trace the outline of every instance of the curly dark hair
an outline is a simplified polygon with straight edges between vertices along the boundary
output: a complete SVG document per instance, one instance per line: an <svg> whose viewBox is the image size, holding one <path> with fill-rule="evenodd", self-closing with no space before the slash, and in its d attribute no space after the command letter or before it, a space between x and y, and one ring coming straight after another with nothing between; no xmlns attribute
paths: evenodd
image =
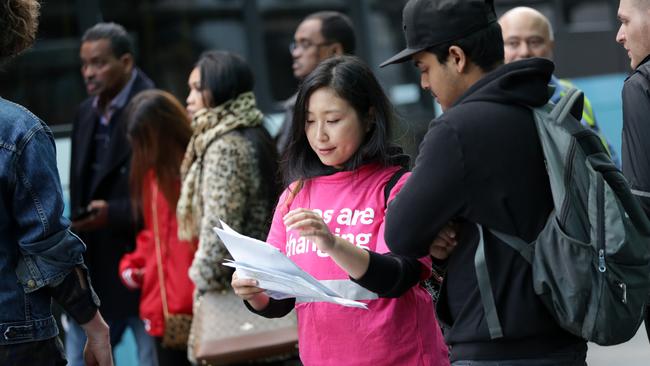
<svg viewBox="0 0 650 366"><path fill-rule="evenodd" d="M40 5L37 0L2 0L0 3L0 58L6 58L17 54L30 47L35 40L38 24L38 20Z"/></svg>

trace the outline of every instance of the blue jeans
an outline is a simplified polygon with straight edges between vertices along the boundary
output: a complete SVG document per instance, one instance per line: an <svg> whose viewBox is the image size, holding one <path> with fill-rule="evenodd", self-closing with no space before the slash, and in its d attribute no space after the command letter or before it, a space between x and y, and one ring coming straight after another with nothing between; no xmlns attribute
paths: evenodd
<svg viewBox="0 0 650 366"><path fill-rule="evenodd" d="M110 328L110 338L112 349L120 342L127 327L131 328L136 342L138 354L138 365L145 366L158 366L155 344L153 338L146 333L143 322L137 317L128 317L128 318L117 320L106 320ZM86 337L82 328L73 320L67 316L67 323L65 339L65 351L69 366L83 366L83 351L86 341Z"/></svg>
<svg viewBox="0 0 650 366"><path fill-rule="evenodd" d="M585 359L586 359L586 353L579 352L555 354L543 358L506 360L481 360L477 361L461 360L453 362L450 366L587 366Z"/></svg>

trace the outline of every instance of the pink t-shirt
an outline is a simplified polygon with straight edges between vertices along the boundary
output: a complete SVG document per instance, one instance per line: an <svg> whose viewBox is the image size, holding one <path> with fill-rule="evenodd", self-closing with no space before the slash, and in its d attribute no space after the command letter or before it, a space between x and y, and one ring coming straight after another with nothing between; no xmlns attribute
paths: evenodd
<svg viewBox="0 0 650 366"><path fill-rule="evenodd" d="M419 285L410 289L397 299L381 298L363 301L368 304L368 310L348 307L322 302L296 303L298 322L300 357L305 365L449 365L447 349L434 314L434 308L430 295ZM278 248L304 270L320 281L349 280L349 276L326 255L318 250L315 244L300 237L296 231L286 231L282 218L290 210L301 207L319 211L333 234L342 236L359 247L380 253L389 252L383 237L385 209L384 187L399 167L384 168L376 164L369 164L351 172L343 172L307 180L288 208L286 203L288 192L284 192L279 201L267 241ZM400 190L409 175L405 174L393 188L389 200ZM422 258L425 277L429 274L430 260Z"/></svg>

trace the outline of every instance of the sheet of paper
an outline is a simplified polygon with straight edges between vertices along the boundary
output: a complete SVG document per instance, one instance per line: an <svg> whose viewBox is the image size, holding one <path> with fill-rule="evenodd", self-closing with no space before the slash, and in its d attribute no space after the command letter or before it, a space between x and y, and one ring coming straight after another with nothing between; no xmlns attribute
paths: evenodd
<svg viewBox="0 0 650 366"><path fill-rule="evenodd" d="M305 272L275 247L268 243L237 233L221 220L222 229L216 228L214 229L220 237L228 250L237 263L247 264L258 269L264 269L266 272L271 271L293 275L299 277L326 294L330 296L341 297L339 294L322 284L312 276Z"/></svg>
<svg viewBox="0 0 650 366"><path fill-rule="evenodd" d="M312 276L303 270L276 248L264 242L239 234L221 221L222 228L214 228L234 260L223 263L224 265L236 268L239 275L245 278L253 278L257 280L260 288L264 288L269 296L278 299L294 297L299 301L325 301L353 307L367 308L364 303L344 298L331 289L321 283Z"/></svg>

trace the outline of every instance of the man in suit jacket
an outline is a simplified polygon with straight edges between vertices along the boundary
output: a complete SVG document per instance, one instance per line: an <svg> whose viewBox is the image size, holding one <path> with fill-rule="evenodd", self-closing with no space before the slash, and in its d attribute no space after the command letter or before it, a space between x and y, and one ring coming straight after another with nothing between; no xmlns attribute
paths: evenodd
<svg viewBox="0 0 650 366"><path fill-rule="evenodd" d="M85 31L80 50L81 70L89 97L79 107L73 126L70 185L70 205L73 219L72 228L87 244L86 261L93 279L93 285L102 301L101 309L111 329L111 342L113 346L119 342L125 329L129 326L135 335L141 365L156 365L155 347L138 315L139 294L124 287L118 276L118 263L123 254L133 249L139 221L130 204L129 187L129 168L131 153L126 134L126 118L124 110L130 99L140 91L154 87L153 83L134 63L132 41L123 27L114 23L100 23ZM71 321L66 336L66 351L70 365L82 364L80 356L83 350L83 335L76 324Z"/></svg>

